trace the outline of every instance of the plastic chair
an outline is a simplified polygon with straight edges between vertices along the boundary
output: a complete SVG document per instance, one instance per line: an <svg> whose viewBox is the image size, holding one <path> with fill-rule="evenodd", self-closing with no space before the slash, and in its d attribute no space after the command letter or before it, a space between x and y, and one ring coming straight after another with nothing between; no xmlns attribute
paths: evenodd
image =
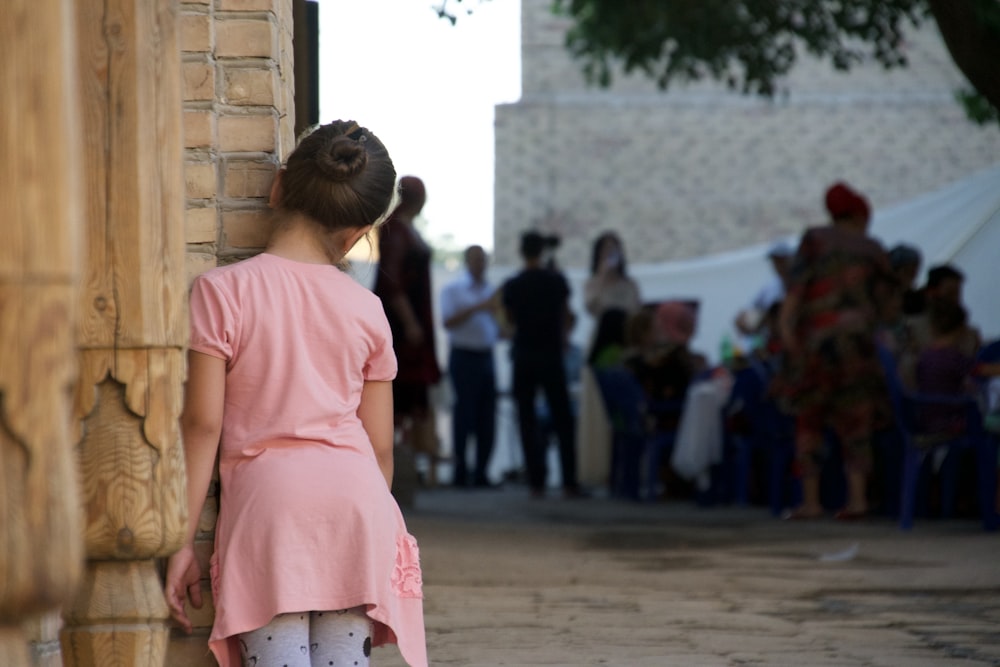
<svg viewBox="0 0 1000 667"><path fill-rule="evenodd" d="M655 497L659 469L664 453L672 446L673 434L665 432L647 433L645 416L679 408L675 402L654 402L648 400L641 386L632 373L622 365L608 368L595 369L595 375L612 429L612 455L610 479L610 492L615 496L641 500Z"/></svg>
<svg viewBox="0 0 1000 667"><path fill-rule="evenodd" d="M975 397L921 394L909 392L905 389L900 378L895 360L888 350L880 347L879 354L885 373L894 415L895 424L902 442L903 451L900 506L900 529L911 530L913 525L920 467L927 453L937 447L946 447L950 450L972 449L975 453L978 501L984 530L995 531L1000 523L994 504L996 494L997 442L983 430L982 415ZM931 406L948 406L965 412L965 431L958 434L939 434L925 432L920 416ZM946 481L941 493L947 503L954 499L954 481Z"/></svg>
<svg viewBox="0 0 1000 667"><path fill-rule="evenodd" d="M790 469L794 456L794 419L782 413L774 401L765 394L772 375L763 363L752 362L734 374L734 384L728 410L738 410L748 418L749 433L731 433L731 458L734 481L734 501L739 504L747 504L749 494L748 487L754 450L763 452L767 462L767 501L772 516L779 516L786 507L797 505L800 500L801 491L794 484L790 484Z"/></svg>

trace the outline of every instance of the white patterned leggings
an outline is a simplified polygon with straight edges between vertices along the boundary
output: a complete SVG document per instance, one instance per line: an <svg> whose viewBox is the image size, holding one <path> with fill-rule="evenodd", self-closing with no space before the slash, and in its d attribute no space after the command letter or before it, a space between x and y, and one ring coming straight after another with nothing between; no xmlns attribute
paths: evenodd
<svg viewBox="0 0 1000 667"><path fill-rule="evenodd" d="M364 613L363 606L352 609L336 611L290 613L278 615L267 625L259 629L240 634L239 638L244 667L368 667L371 648L372 622Z"/></svg>

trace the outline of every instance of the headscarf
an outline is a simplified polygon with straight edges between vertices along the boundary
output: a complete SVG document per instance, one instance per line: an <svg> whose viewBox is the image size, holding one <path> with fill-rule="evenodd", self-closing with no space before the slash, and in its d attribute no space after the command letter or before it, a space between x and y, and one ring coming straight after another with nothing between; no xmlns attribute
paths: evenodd
<svg viewBox="0 0 1000 667"><path fill-rule="evenodd" d="M828 189L825 196L826 207L833 219L860 217L866 220L870 218L870 207L866 198L843 182L837 182Z"/></svg>

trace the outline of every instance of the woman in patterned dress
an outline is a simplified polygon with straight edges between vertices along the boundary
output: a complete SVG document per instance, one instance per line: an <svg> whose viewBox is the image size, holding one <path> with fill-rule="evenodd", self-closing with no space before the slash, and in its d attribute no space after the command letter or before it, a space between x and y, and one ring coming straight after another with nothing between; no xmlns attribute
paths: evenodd
<svg viewBox="0 0 1000 667"><path fill-rule="evenodd" d="M889 412L885 382L876 347L876 332L896 284L884 248L866 234L871 212L867 200L844 183L836 183L826 193L826 205L832 219L831 225L811 228L804 233L792 265L787 291L780 317L780 332L786 355L783 370L776 383L776 391L796 418L796 466L802 482L803 504L785 514L787 518L802 519L822 517L819 477L826 429L834 430L842 450L847 478L847 502L835 516L843 520L861 518L868 512L867 481L872 465L872 434Z"/></svg>

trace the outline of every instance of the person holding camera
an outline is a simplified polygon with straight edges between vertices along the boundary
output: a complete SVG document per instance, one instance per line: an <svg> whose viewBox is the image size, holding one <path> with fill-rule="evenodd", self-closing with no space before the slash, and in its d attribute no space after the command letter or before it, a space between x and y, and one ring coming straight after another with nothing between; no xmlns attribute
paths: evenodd
<svg viewBox="0 0 1000 667"><path fill-rule="evenodd" d="M535 397L539 389L543 390L559 445L563 490L566 497L578 497L582 495L577 483L575 431L563 358L566 327L570 317L569 302L570 288L564 276L546 265L545 251L553 247L553 239L547 238L535 231L527 231L521 238L522 271L505 283L502 289L502 299L507 318L513 327L511 355L513 370L513 392L518 412L519 429L529 485L533 497L544 497L547 474L545 458L547 446L540 433Z"/></svg>
<svg viewBox="0 0 1000 667"><path fill-rule="evenodd" d="M629 314L638 310L641 305L640 291L636 282L628 275L623 244L615 232L608 231L601 234L593 243L591 269L591 274L584 286L584 302L587 310L598 322L604 312L610 309L620 309Z"/></svg>

